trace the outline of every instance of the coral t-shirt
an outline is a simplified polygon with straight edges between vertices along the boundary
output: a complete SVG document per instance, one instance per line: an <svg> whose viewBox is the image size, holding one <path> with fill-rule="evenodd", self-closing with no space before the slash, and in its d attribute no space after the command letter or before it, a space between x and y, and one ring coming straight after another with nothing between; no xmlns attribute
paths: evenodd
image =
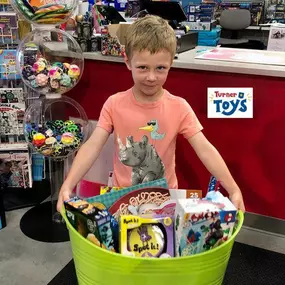
<svg viewBox="0 0 285 285"><path fill-rule="evenodd" d="M177 188L178 184L175 169L175 152L177 135L182 134L187 140L202 130L202 127L192 109L185 99L171 95L166 89L162 96L158 101L150 103L142 103L137 101L134 96L132 89L126 91L118 93L108 98L101 111L100 117L97 126L104 129L110 133L114 132L115 147L114 162L114 173L113 180L114 186L125 187L159 179L165 177L170 188Z"/></svg>

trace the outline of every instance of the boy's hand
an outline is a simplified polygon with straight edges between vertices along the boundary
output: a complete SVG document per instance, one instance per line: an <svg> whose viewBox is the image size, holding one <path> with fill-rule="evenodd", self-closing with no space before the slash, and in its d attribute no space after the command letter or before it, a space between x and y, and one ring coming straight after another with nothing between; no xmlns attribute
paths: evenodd
<svg viewBox="0 0 285 285"><path fill-rule="evenodd" d="M245 212L245 207L242 194L240 190L230 195L230 199L234 205L235 207L243 212Z"/></svg>
<svg viewBox="0 0 285 285"><path fill-rule="evenodd" d="M68 189L64 187L62 187L59 193L57 205L57 210L60 214L63 206L64 201L68 200L69 198L70 200L71 193L70 189Z"/></svg>

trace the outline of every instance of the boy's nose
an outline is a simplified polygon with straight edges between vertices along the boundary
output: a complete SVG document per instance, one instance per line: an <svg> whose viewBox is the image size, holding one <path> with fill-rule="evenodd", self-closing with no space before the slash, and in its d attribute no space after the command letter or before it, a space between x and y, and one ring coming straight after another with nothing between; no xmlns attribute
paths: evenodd
<svg viewBox="0 0 285 285"><path fill-rule="evenodd" d="M147 78L148 81L155 81L156 80L156 76L154 72L149 72Z"/></svg>

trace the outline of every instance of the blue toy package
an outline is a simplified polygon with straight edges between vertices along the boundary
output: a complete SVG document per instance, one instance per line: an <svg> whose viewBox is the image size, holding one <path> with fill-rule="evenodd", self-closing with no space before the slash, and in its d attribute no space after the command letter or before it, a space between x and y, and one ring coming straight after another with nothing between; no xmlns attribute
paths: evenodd
<svg viewBox="0 0 285 285"><path fill-rule="evenodd" d="M203 252L209 250L218 246L230 238L233 232L237 213L236 209L229 199L225 197L218 191L209 191L205 199L199 199L195 200L191 199L182 199L178 200L175 211L176 248L176 256L187 256Z"/></svg>
<svg viewBox="0 0 285 285"><path fill-rule="evenodd" d="M118 251L118 224L111 214L107 210L103 204L97 202L91 203L86 202L88 201L83 200L76 196L64 202L67 217L70 222L73 226L80 234L91 242L98 246L111 251L116 252Z"/></svg>
<svg viewBox="0 0 285 285"><path fill-rule="evenodd" d="M208 187L208 192L215 191L220 191L220 182L218 181L217 180L214 176L211 176Z"/></svg>
<svg viewBox="0 0 285 285"><path fill-rule="evenodd" d="M200 39L207 40L211 40L211 39L213 40L219 38L220 38L221 33L221 29L219 28L214 28L210 31L199 31L198 34L198 40L202 40Z"/></svg>
<svg viewBox="0 0 285 285"><path fill-rule="evenodd" d="M216 38L218 39L199 39L198 41L198 45L201 46L213 46L213 47L217 46L220 40L220 38Z"/></svg>
<svg viewBox="0 0 285 285"><path fill-rule="evenodd" d="M191 22L195 22L199 21L204 22L211 22L211 21L213 17L213 15L208 13L196 13L192 14L188 14L188 21Z"/></svg>

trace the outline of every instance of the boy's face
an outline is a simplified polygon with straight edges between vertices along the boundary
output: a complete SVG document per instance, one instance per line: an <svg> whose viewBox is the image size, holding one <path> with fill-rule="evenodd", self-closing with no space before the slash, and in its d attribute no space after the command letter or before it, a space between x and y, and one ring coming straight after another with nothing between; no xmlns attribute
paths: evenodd
<svg viewBox="0 0 285 285"><path fill-rule="evenodd" d="M148 50L145 50L140 52L136 51L133 52L131 59L125 58L125 62L128 68L132 73L135 88L141 92L145 96L153 96L160 92L166 80L172 63L172 59L171 55L168 51L164 50L158 52L152 55Z"/></svg>

